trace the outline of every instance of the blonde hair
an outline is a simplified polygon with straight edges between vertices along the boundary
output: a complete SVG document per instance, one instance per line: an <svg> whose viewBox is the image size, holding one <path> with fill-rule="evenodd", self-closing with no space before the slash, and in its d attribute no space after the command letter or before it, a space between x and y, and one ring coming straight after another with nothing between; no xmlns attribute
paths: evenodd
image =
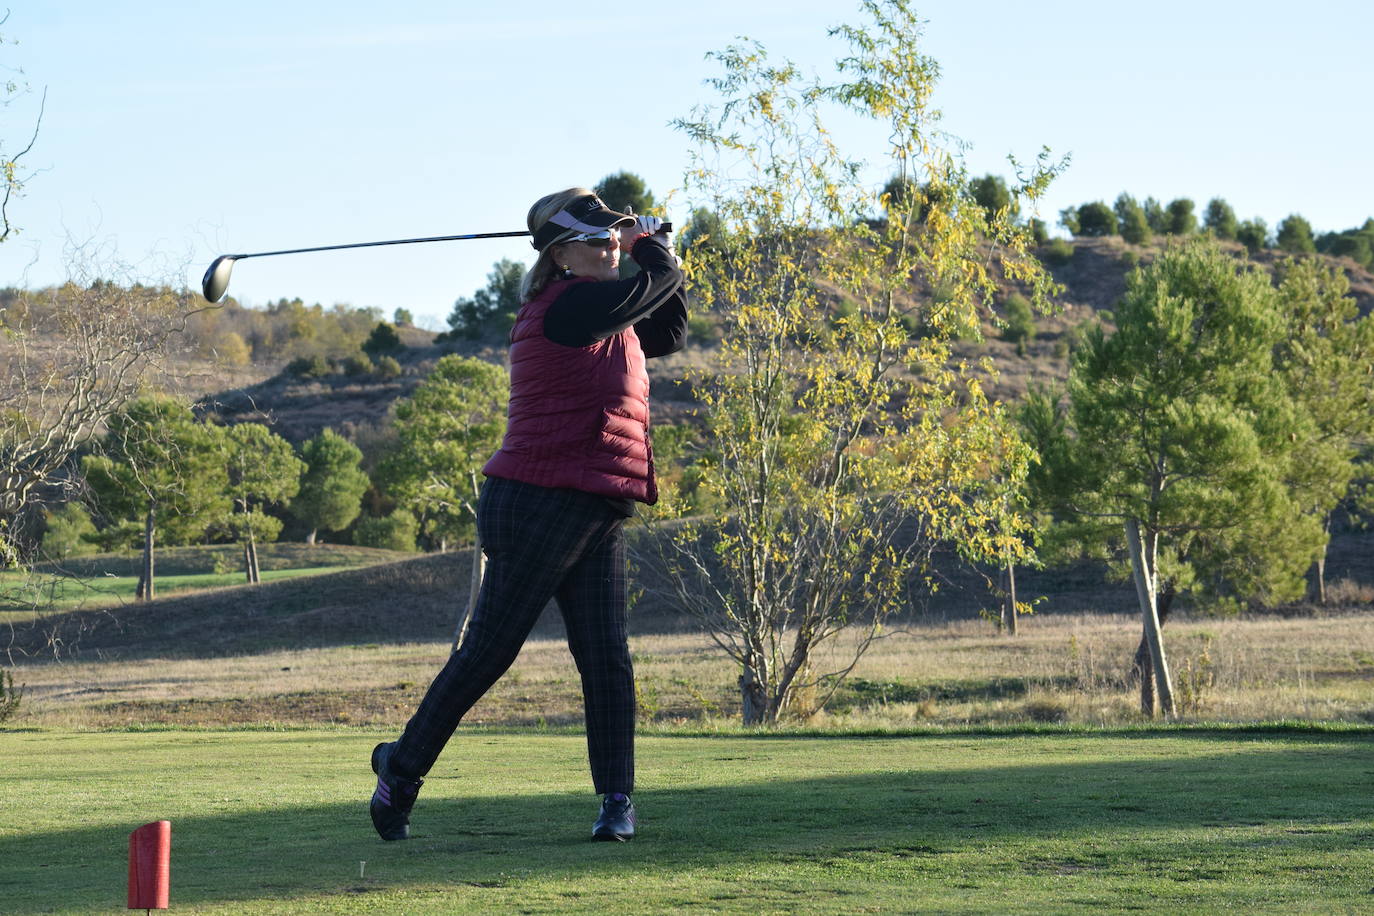
<svg viewBox="0 0 1374 916"><path fill-rule="evenodd" d="M533 266L527 271L522 280L520 294L522 301L527 302L539 294L562 273L562 267L557 262L554 252L559 243L553 243L546 246L539 254ZM533 236L549 219L576 199L595 194L592 190L580 187L573 187L541 198L533 204L527 215L527 227Z"/></svg>

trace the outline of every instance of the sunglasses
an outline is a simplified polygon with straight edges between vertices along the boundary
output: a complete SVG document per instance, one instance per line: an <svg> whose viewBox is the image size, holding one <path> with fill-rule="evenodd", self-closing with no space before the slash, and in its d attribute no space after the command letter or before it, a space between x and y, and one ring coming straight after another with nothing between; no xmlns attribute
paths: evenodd
<svg viewBox="0 0 1374 916"><path fill-rule="evenodd" d="M611 228L593 233L584 233L573 236L563 241L563 243L576 242L581 242L593 247L602 248L609 247L614 236Z"/></svg>

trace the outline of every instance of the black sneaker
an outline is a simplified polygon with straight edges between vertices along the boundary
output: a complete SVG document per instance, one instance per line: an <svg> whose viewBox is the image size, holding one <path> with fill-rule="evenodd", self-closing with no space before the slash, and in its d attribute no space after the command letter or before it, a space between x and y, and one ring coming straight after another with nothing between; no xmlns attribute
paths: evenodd
<svg viewBox="0 0 1374 916"><path fill-rule="evenodd" d="M372 769L378 776L377 785L370 802L370 813L375 828L382 839L389 841L407 839L409 834L409 815L424 780L401 778L390 772L388 766L389 756L394 746L394 742L378 744L374 749L371 758Z"/></svg>
<svg viewBox="0 0 1374 916"><path fill-rule="evenodd" d="M636 816L633 804L627 795L620 793L611 793L604 797L599 816L594 826L592 838L598 841L627 841L633 839L635 835Z"/></svg>

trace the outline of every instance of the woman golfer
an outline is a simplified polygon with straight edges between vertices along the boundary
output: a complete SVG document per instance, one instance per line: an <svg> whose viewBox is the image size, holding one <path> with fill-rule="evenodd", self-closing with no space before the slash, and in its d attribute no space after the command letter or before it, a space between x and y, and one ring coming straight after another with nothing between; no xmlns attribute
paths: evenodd
<svg viewBox="0 0 1374 916"><path fill-rule="evenodd" d="M502 446L485 467L476 523L489 561L466 639L440 672L398 740L375 747L371 764L379 779L369 807L374 826L385 841L408 837L409 815L425 776L467 711L511 665L548 600L557 599L583 688L588 749L595 791L603 797L592 838L625 841L633 837L635 689L627 636L627 583L622 527L636 501L653 504L657 496L649 434L647 358L673 353L683 345L687 324L682 275L660 219L613 212L590 190L576 187L539 199L526 217L539 257L522 282L523 303L510 336L511 390L508 425ZM619 280L618 263L627 252L641 269L632 279Z"/></svg>

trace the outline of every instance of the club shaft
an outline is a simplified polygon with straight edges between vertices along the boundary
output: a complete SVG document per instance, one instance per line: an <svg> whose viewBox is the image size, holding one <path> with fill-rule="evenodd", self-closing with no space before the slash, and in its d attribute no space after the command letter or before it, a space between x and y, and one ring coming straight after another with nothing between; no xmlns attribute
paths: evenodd
<svg viewBox="0 0 1374 916"><path fill-rule="evenodd" d="M476 239L518 237L527 237L531 234L527 230L506 232L486 233L403 239L313 247L263 252L239 254L228 256L237 260L254 257L272 256L335 250L394 245Z"/></svg>

